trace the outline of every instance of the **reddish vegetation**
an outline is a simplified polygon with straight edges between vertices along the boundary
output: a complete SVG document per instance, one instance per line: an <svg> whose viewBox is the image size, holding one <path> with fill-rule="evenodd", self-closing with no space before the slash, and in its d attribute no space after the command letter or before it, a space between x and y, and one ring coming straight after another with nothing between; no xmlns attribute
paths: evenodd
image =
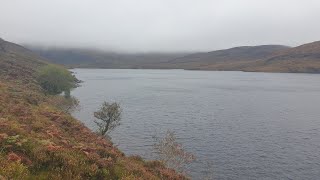
<svg viewBox="0 0 320 180"><path fill-rule="evenodd" d="M16 154L12 152L8 154L8 161L16 161L21 162L21 157Z"/></svg>
<svg viewBox="0 0 320 180"><path fill-rule="evenodd" d="M166 167L162 164L156 161L147 162L138 157L127 157L108 140L96 134L86 127L80 122L68 114L55 107L52 103L53 96L47 96L43 94L38 86L29 72L33 72L38 67L33 64L27 63L23 71L19 71L16 65L12 64L12 68L6 72L0 73L0 179L185 179L185 177ZM0 71L4 64L10 64L5 57L9 54L0 54ZM14 63L18 63L24 59L15 59Z"/></svg>
<svg viewBox="0 0 320 180"><path fill-rule="evenodd" d="M58 174L65 176L82 178L91 177L103 177L107 179L111 177L115 178L144 179L183 179L184 177L177 174L172 170L165 168L161 163L149 162L145 162L140 158L130 157L126 157L123 153L113 146L111 142L102 137L95 134L81 123L63 112L56 109L49 104L50 97L46 97L39 92L30 96L29 90L12 84L5 85L2 81L0 85L0 90L1 94L0 99L0 143L2 150L0 154L1 159L0 166L4 168L9 167L8 163L18 163L25 168L25 177L43 177L48 178L53 177L57 178L56 171L57 167L59 170ZM34 98L38 105L28 103L29 98ZM11 177L10 173L2 172L0 169L0 174ZM44 176L43 172L46 172Z"/></svg>

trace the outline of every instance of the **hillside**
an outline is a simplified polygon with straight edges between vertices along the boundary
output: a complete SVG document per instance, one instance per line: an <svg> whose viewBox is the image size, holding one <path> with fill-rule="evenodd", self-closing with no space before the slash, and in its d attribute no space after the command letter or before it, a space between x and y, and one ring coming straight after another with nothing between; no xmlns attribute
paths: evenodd
<svg viewBox="0 0 320 180"><path fill-rule="evenodd" d="M214 52L192 54L187 56L170 61L169 64L173 67L187 69L210 70L244 71L263 72L276 72L299 73L320 73L320 41L306 44L300 46L291 48L286 46L271 45L247 47L238 47L225 50L213 51Z"/></svg>
<svg viewBox="0 0 320 180"><path fill-rule="evenodd" d="M320 73L320 41L310 43L278 52L260 62L256 62L256 63L251 65L251 67L244 68L244 70L251 71L277 72L293 72L316 73Z"/></svg>
<svg viewBox="0 0 320 180"><path fill-rule="evenodd" d="M50 48L44 49L32 47L36 53L45 57L51 62L66 65L70 67L95 68L102 68L119 69L124 68L133 69L137 68L142 69L178 69L201 70L245 71L270 72L284 72L307 73L320 73L320 41L294 47L278 45L245 46L202 53L193 53L189 54L185 53L139 53L135 54L115 53L84 49L68 49Z"/></svg>
<svg viewBox="0 0 320 180"><path fill-rule="evenodd" d="M168 64L177 67L175 68L191 69L214 70L240 70L244 66L254 61L270 56L276 52L288 49L290 47L278 45L263 45L261 46L248 46L229 48L231 49L220 50L204 53L198 53L189 55L169 61Z"/></svg>
<svg viewBox="0 0 320 180"><path fill-rule="evenodd" d="M248 60L255 60L263 58L268 56L278 51L279 51L290 48L286 46L276 45L263 45L261 46L250 46L236 47L228 49L223 50L219 50L205 53L201 53L193 54L180 58L170 61L173 63L183 63L197 61L195 62L200 62L209 63L233 61Z"/></svg>
<svg viewBox="0 0 320 180"><path fill-rule="evenodd" d="M27 46L32 50L39 55L46 57L49 61L53 63L65 65L71 67L94 68L119 68L117 69L126 68L132 69L137 68L147 68L156 64L166 62L172 59L183 56L187 53L122 53L110 52L98 50L90 49L68 48L44 48L33 46Z"/></svg>
<svg viewBox="0 0 320 180"><path fill-rule="evenodd" d="M61 110L56 106L55 101L59 96L45 95L36 82L35 77L35 73L39 67L46 65L45 59L38 56L21 46L1 40L0 45L0 146L0 179L115 179L184 179L186 178L165 167L159 161L144 161L139 156L127 157L108 140L97 135L67 113Z"/></svg>
<svg viewBox="0 0 320 180"><path fill-rule="evenodd" d="M278 51L286 49L289 47L277 45L265 45L263 46L255 46L251 47L249 46L239 47L223 50L214 51L206 53L197 53L193 54L181 53L139 53L133 54L119 53L105 52L96 50L63 48L41 48L33 46L29 46L33 51L40 55L45 57L54 63L66 65L70 67L99 68L127 68L134 69L132 68L153 69L170 69L174 68L181 69L191 69L230 70L234 69L237 70L239 66L255 60L264 58Z"/></svg>
<svg viewBox="0 0 320 180"><path fill-rule="evenodd" d="M47 60L44 59L37 55L31 51L19 45L5 41L2 39L0 39L0 74L2 77L6 76L11 78L28 77L30 78L35 70L37 68L43 65L47 64ZM25 80L28 78L24 78Z"/></svg>

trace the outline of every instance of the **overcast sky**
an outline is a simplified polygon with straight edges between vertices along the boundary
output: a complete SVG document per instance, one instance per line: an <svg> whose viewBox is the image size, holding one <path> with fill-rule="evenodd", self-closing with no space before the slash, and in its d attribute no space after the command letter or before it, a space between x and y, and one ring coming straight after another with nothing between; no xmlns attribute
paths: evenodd
<svg viewBox="0 0 320 180"><path fill-rule="evenodd" d="M9 41L48 46L65 46L98 48L107 50L137 52L162 51L208 51L242 45L277 44L290 45L294 46L313 41L320 40L320 0L0 0L0 37Z"/></svg>

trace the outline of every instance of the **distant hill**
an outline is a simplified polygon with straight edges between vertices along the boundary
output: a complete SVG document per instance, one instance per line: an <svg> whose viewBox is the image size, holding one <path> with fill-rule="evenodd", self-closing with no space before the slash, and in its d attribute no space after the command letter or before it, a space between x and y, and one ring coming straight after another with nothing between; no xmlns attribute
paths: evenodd
<svg viewBox="0 0 320 180"><path fill-rule="evenodd" d="M142 69L179 69L202 70L242 71L286 72L320 73L320 41L295 47L291 47L280 45L245 46L208 52L194 53L140 53L132 54L108 52L85 49L59 48L38 48L29 46L33 51L42 56L47 58L51 62L66 65L70 67L95 68L126 68L133 69L137 68Z"/></svg>
<svg viewBox="0 0 320 180"><path fill-rule="evenodd" d="M155 66L156 64L166 62L172 59L186 55L186 53L120 53L110 52L98 50L89 49L69 48L44 48L32 46L26 46L35 52L40 55L47 58L51 62L66 65L70 67L98 68L147 68Z"/></svg>
<svg viewBox="0 0 320 180"><path fill-rule="evenodd" d="M220 50L204 53L199 53L193 54L180 58L171 61L171 62L176 63L195 62L193 61L200 62L212 63L219 62L235 61L244 60L255 60L263 58L268 56L278 51L289 49L289 47L280 45L264 45L260 46L246 46L230 48L231 49Z"/></svg>
<svg viewBox="0 0 320 180"><path fill-rule="evenodd" d="M266 58L262 61L256 62L250 66L243 69L243 70L252 71L278 72L295 72L316 73L320 73L320 41L310 43L278 52Z"/></svg>
<svg viewBox="0 0 320 180"><path fill-rule="evenodd" d="M213 51L205 53L198 53L189 55L179 58L173 60L168 63L176 67L180 67L186 69L193 69L216 70L238 70L242 68L242 66L257 60L262 59L280 51L289 49L289 46L275 45L264 45L260 46L248 46L236 47L228 49L222 50Z"/></svg>

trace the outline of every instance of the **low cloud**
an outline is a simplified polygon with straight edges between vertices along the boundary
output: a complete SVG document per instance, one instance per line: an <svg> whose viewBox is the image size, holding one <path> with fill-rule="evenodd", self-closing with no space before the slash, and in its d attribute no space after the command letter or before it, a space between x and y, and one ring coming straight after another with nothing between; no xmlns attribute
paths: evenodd
<svg viewBox="0 0 320 180"><path fill-rule="evenodd" d="M124 0L30 0L2 0L0 8L0 37L17 43L32 44L44 46L81 47L97 48L107 50L133 52L165 52L188 51L206 51L242 45L277 44L281 44L293 46L313 41L320 40L320 26L319 22L320 16L320 1L316 0L220 0Z"/></svg>

